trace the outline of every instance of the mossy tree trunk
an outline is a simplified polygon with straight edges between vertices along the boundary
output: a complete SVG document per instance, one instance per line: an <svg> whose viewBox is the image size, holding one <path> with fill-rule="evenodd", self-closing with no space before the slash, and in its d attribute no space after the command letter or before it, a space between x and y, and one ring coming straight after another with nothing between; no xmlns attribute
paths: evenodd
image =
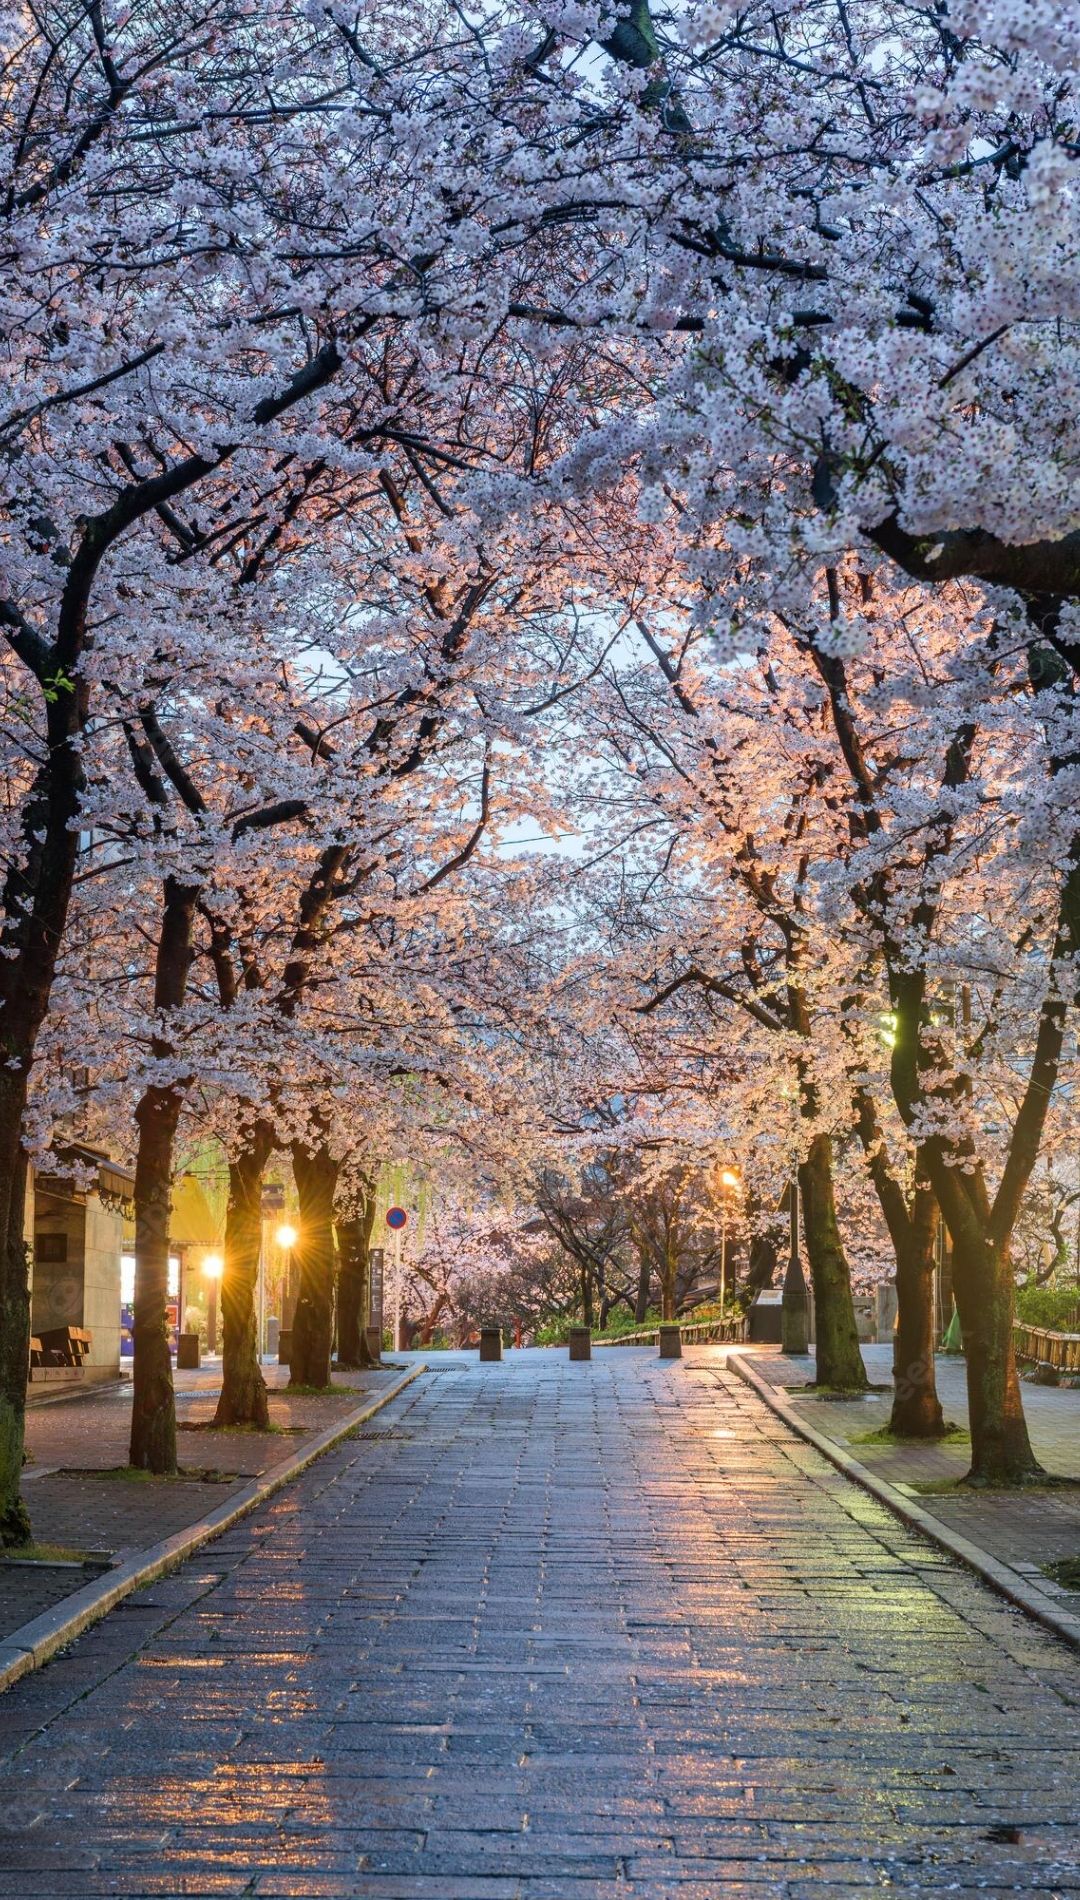
<svg viewBox="0 0 1080 1900"><path fill-rule="evenodd" d="M894 1395L889 1428L899 1436L932 1440L944 1436L945 1422L936 1388L934 1291L938 1212L933 1191L921 1186L915 1192L907 1233L894 1241L897 1297L897 1325L895 1343Z"/></svg>
<svg viewBox="0 0 1080 1900"><path fill-rule="evenodd" d="M803 1229L814 1294L816 1377L819 1385L840 1390L862 1391L869 1385L859 1345L848 1262L843 1247L836 1210L831 1136L819 1130L812 1138L807 1153L798 1170L803 1216Z"/></svg>
<svg viewBox="0 0 1080 1900"><path fill-rule="evenodd" d="M1018 1485L1043 1475L1033 1451L1024 1413L1014 1349L1015 1277L1008 1245L996 1246L984 1236L969 1235L959 1240L954 1233L953 1274L954 1293L960 1319L967 1372L967 1386L972 1458L968 1481L976 1485Z"/></svg>
<svg viewBox="0 0 1080 1900"><path fill-rule="evenodd" d="M864 1087L855 1096L857 1123L867 1158L869 1171L890 1235L894 1254L897 1298L897 1326L894 1344L894 1395L889 1428L899 1436L934 1440L944 1435L945 1424L936 1388L934 1349L934 1279L936 1247L940 1217L935 1194L927 1181L927 1158L920 1150L915 1153L915 1186L908 1191L891 1167L883 1129L872 1097Z"/></svg>

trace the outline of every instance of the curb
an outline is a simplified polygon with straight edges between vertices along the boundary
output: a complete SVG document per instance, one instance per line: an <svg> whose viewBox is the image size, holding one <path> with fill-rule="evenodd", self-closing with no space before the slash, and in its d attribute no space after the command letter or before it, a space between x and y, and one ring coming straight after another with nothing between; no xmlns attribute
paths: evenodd
<svg viewBox="0 0 1080 1900"><path fill-rule="evenodd" d="M428 1367L420 1362L373 1400L324 1430L308 1444L192 1525L139 1552L0 1641L0 1693L40 1666L138 1588L153 1581L268 1499L365 1421L381 1410Z"/></svg>
<svg viewBox="0 0 1080 1900"><path fill-rule="evenodd" d="M727 1362L742 1381L799 1437L809 1443L848 1478L886 1506L896 1517L974 1572L995 1591L1070 1646L1080 1651L1080 1618L1062 1609L1046 1594L1013 1567L997 1559L950 1528L887 1481L877 1476L846 1450L830 1440L800 1416L781 1391L753 1371L738 1352L729 1352Z"/></svg>

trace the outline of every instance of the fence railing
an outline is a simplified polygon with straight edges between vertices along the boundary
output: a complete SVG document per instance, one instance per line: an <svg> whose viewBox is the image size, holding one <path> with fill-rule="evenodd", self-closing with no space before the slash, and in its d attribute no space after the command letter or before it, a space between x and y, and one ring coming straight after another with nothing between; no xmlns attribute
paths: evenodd
<svg viewBox="0 0 1080 1900"><path fill-rule="evenodd" d="M741 1316L737 1318L681 1325L680 1329L683 1343L744 1343L747 1336L747 1320ZM592 1341L593 1346L611 1346L657 1344L659 1340L659 1328L655 1327L606 1338L595 1334Z"/></svg>
<svg viewBox="0 0 1080 1900"><path fill-rule="evenodd" d="M1015 1352L1018 1359L1026 1363L1050 1367L1059 1372L1080 1375L1080 1333L1060 1332L1023 1324L1015 1324L1014 1329Z"/></svg>

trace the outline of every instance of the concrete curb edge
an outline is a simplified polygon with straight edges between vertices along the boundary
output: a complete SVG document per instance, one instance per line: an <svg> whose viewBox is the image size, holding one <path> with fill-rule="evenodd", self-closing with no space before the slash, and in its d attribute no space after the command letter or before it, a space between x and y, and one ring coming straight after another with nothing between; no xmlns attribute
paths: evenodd
<svg viewBox="0 0 1080 1900"><path fill-rule="evenodd" d="M265 1501L389 1403L428 1367L422 1362L406 1371L390 1388L323 1431L301 1449L202 1518L155 1545L147 1547L0 1640L0 1693L40 1666L138 1588L158 1578Z"/></svg>
<svg viewBox="0 0 1080 1900"><path fill-rule="evenodd" d="M1080 1618L1058 1607L1051 1598L1011 1567L960 1535L885 1480L873 1473L849 1452L833 1442L802 1418L780 1389L760 1377L736 1351L729 1351L727 1362L742 1381L801 1438L812 1445L841 1472L893 1512L902 1521L977 1574L990 1587L1073 1648L1080 1650Z"/></svg>

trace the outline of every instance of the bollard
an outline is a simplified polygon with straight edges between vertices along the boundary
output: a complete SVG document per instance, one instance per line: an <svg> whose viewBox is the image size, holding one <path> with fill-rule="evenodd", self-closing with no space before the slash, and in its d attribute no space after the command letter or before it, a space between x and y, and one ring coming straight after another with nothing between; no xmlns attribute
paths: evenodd
<svg viewBox="0 0 1080 1900"><path fill-rule="evenodd" d="M574 1361L591 1361L591 1329L584 1325L572 1325L569 1329L568 1337L569 1347L569 1360Z"/></svg>
<svg viewBox="0 0 1080 1900"><path fill-rule="evenodd" d="M198 1333L190 1332L179 1332L177 1340L177 1348L176 1361L177 1369L199 1369L201 1361L200 1344L200 1337Z"/></svg>
<svg viewBox="0 0 1080 1900"><path fill-rule="evenodd" d="M680 1325L673 1323L662 1323L659 1328L659 1357L665 1359L677 1359L682 1357L681 1332Z"/></svg>
<svg viewBox="0 0 1080 1900"><path fill-rule="evenodd" d="M480 1331L479 1357L481 1362L499 1363L502 1359L502 1340L501 1329L497 1327L482 1327Z"/></svg>

